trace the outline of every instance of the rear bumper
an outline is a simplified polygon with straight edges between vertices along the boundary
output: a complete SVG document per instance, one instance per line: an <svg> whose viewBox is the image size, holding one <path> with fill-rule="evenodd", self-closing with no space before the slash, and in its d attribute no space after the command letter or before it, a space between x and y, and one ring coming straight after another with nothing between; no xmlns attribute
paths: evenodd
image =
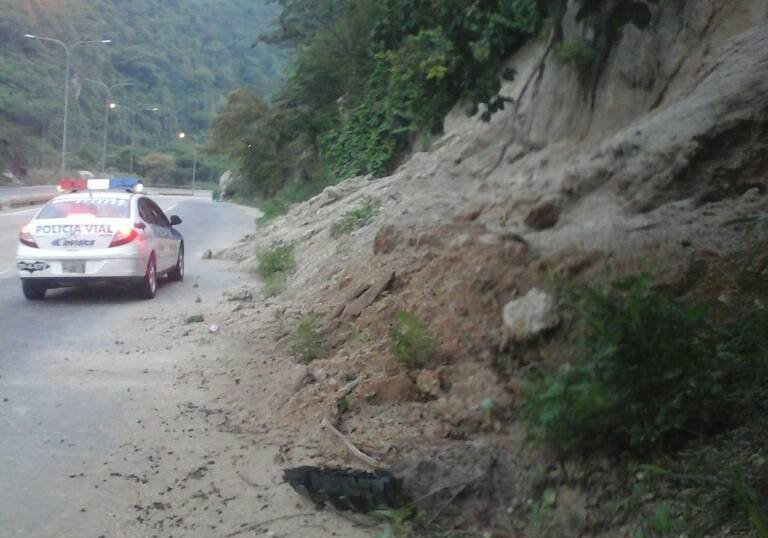
<svg viewBox="0 0 768 538"><path fill-rule="evenodd" d="M73 282L78 281L99 281L107 279L121 279L144 278L148 260L134 255L122 257L118 256L104 257L93 256L89 258L37 256L22 256L16 258L16 264L18 276L23 279ZM64 271L63 262L85 262L85 273L70 273Z"/></svg>
<svg viewBox="0 0 768 538"><path fill-rule="evenodd" d="M128 286L132 287L140 285L143 281L145 277L65 277L61 278L55 277L22 277L22 281L29 281L33 282L37 285L50 289L59 288L84 287L96 284L107 284L121 286Z"/></svg>

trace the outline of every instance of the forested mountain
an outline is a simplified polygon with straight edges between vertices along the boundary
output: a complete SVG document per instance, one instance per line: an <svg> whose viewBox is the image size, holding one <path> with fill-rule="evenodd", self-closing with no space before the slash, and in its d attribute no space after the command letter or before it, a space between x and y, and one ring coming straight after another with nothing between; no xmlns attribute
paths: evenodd
<svg viewBox="0 0 768 538"><path fill-rule="evenodd" d="M106 84L131 83L114 91L114 101L136 108L160 107L160 112L137 113L136 144L139 155L173 143L175 132L180 129L203 136L210 118L228 91L245 86L267 99L280 75L281 60L276 48L264 44L251 46L261 33L270 30L279 7L267 0L5 0L0 6L0 164L5 168L56 166L61 140L63 112L64 49L54 43L24 38L25 33L54 38L70 43L81 40L112 39L112 44L82 45L73 50L69 128L69 166L94 168L100 162L105 90L85 79L103 80ZM125 170L129 165L130 119L127 111L117 110L111 118L108 167ZM176 144L176 154L184 154L189 144Z"/></svg>

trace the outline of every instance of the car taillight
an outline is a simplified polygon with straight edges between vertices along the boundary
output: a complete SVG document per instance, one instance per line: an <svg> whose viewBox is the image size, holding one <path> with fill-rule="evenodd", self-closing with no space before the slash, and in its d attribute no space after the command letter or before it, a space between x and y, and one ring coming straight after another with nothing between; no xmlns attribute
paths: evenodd
<svg viewBox="0 0 768 538"><path fill-rule="evenodd" d="M30 231L30 227L27 225L22 228L19 235L19 241L23 244L30 247L35 248L39 248L33 236Z"/></svg>
<svg viewBox="0 0 768 538"><path fill-rule="evenodd" d="M112 240L108 248L110 248L123 245L129 243L135 239L139 235L136 229L129 225L119 227Z"/></svg>

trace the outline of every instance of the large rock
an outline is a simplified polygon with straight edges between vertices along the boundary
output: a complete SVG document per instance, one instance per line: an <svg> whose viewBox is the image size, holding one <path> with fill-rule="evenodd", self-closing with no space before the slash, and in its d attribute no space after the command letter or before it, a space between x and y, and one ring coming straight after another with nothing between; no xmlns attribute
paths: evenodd
<svg viewBox="0 0 768 538"><path fill-rule="evenodd" d="M505 332L508 339L512 341L525 341L557 326L559 322L559 318L553 298L543 291L537 288L533 288L527 294L520 298L511 301L504 306L502 314Z"/></svg>
<svg viewBox="0 0 768 538"><path fill-rule="evenodd" d="M222 197L226 197L230 196L234 194L232 190L235 177L231 171L225 171L221 176L219 180L219 190Z"/></svg>

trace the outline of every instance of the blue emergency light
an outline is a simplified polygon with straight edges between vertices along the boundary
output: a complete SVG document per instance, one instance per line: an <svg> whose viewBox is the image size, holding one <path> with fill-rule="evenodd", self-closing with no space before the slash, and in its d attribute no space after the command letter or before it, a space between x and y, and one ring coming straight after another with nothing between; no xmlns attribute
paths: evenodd
<svg viewBox="0 0 768 538"><path fill-rule="evenodd" d="M136 178L97 178L95 179L89 179L87 183L87 188L90 190L122 190L130 192L142 192L144 187L143 182Z"/></svg>

